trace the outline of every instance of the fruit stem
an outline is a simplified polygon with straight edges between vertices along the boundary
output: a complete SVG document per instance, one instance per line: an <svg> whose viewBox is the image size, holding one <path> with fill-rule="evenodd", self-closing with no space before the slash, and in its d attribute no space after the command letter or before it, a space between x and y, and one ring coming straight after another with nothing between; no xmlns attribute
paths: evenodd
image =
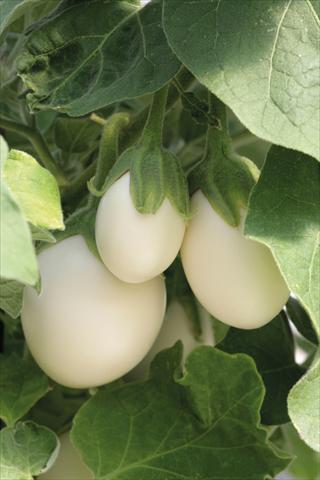
<svg viewBox="0 0 320 480"><path fill-rule="evenodd" d="M163 125L165 116L169 86L167 85L161 89L154 94L153 98L146 123L142 134L140 142L145 144L147 142L160 146L162 145Z"/></svg>
<svg viewBox="0 0 320 480"><path fill-rule="evenodd" d="M137 142L140 137L147 119L148 115L148 107L137 114L133 116L128 127L124 129L120 134L120 154L130 146ZM189 89L195 81L193 76L185 67L181 67L180 71L178 73L175 78L179 81L179 85L184 89ZM169 90L167 105L167 114L180 98L180 94L179 93L173 84Z"/></svg>
<svg viewBox="0 0 320 480"><path fill-rule="evenodd" d="M131 117L129 124L119 132L119 153L121 153L128 148L138 140L145 125L148 115L149 108L147 106L139 113ZM67 202L76 200L87 191L87 183L94 174L97 162L95 159L84 171L63 190L62 195L64 201ZM179 81L181 88L187 89L192 85L195 80L192 74L184 67L182 67L176 77ZM166 115L181 97L173 85L169 90ZM104 126L107 120L98 115L94 113L90 117L92 121Z"/></svg>

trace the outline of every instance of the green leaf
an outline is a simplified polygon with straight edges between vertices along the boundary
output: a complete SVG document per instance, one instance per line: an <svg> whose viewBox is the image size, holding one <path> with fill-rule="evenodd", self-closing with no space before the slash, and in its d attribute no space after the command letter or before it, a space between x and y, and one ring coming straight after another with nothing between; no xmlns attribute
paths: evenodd
<svg viewBox="0 0 320 480"><path fill-rule="evenodd" d="M316 332L320 335L320 326L318 322L320 311L320 256L319 249L320 227L320 184L319 180L320 170L320 164L312 158L300 153L280 147L272 147L269 152L259 180L251 195L248 213L246 220L245 232L248 236L265 244L270 248L283 275L291 291L295 293L310 315Z"/></svg>
<svg viewBox="0 0 320 480"><path fill-rule="evenodd" d="M43 242L51 243L55 243L56 241L54 235L49 231L43 228L37 227L30 225L30 228L33 240Z"/></svg>
<svg viewBox="0 0 320 480"><path fill-rule="evenodd" d="M223 341L218 346L219 349L229 353L245 353L253 358L265 384L266 394L262 408L261 414L263 423L271 425L283 424L289 422L287 406L287 399L289 391L303 374L304 370L295 363L294 354L294 344L291 332L285 315L280 314L268 324L261 328L250 330L243 330L231 327Z"/></svg>
<svg viewBox="0 0 320 480"><path fill-rule="evenodd" d="M37 366L33 361L25 361L14 355L8 357L0 356L0 418L9 426L13 426L17 420L24 416L38 400L48 392L49 386L48 379Z"/></svg>
<svg viewBox="0 0 320 480"><path fill-rule="evenodd" d="M49 133L50 135L51 131L51 127L55 124L55 121L58 115L58 113L54 111L40 111L35 114L34 119L35 117L35 122L36 128L41 134L45 135Z"/></svg>
<svg viewBox="0 0 320 480"><path fill-rule="evenodd" d="M191 479L206 480L213 477L222 480L233 478L251 478L262 480L269 474L273 476L287 465L286 459L278 457L267 442L266 432L259 427L259 413L264 391L262 383L251 360L244 355L230 356L211 347L201 347L193 351L187 360L185 377L175 382L181 358L181 342L171 349L161 352L153 362L151 378L147 382L102 389L82 407L75 417L71 435L72 441L80 451L85 463L99 480L135 480L148 479L158 480Z"/></svg>
<svg viewBox="0 0 320 480"><path fill-rule="evenodd" d="M54 136L56 145L68 156L85 152L96 147L97 147L98 138L101 133L101 126L88 119L81 119L60 117L56 120L54 127Z"/></svg>
<svg viewBox="0 0 320 480"><path fill-rule="evenodd" d="M58 439L54 433L45 427L37 425L32 422L26 422L22 423L18 423L16 427L11 428L7 427L0 432L0 452L1 450L0 464L1 478L4 480L33 480L33 477L40 474L48 468L54 460L58 452Z"/></svg>
<svg viewBox="0 0 320 480"><path fill-rule="evenodd" d="M230 107L245 125L256 135L273 143L296 149L319 158L320 152L318 131L320 95L318 70L320 54L319 50L320 38L318 3L308 0L264 0L260 9L256 0L249 0L241 2L237 0L182 0L176 1L164 0L164 28L170 45L178 57L197 78L204 85Z"/></svg>
<svg viewBox="0 0 320 480"><path fill-rule="evenodd" d="M14 21L20 16L24 14L26 8L30 7L30 4L40 1L38 0L2 0L0 4L0 36L6 28Z"/></svg>
<svg viewBox="0 0 320 480"><path fill-rule="evenodd" d="M39 12L39 16L44 15L45 13L56 5L57 1L53 0L47 1L49 0L1 0L0 5L0 35L14 22L27 13L30 19L30 13L34 13L33 11ZM38 16L36 13L36 17Z"/></svg>
<svg viewBox="0 0 320 480"><path fill-rule="evenodd" d="M7 355L15 354L21 357L25 354L26 350L25 343L25 338L23 333L20 319L15 319L11 318L7 315L2 314L1 319L4 324L4 329L3 348Z"/></svg>
<svg viewBox="0 0 320 480"><path fill-rule="evenodd" d="M311 322L310 317L301 305L295 298L291 296L288 301L286 305L286 309L291 321L292 321L299 332L302 335L308 340L315 345L318 345L319 341L316 334Z"/></svg>
<svg viewBox="0 0 320 480"><path fill-rule="evenodd" d="M81 406L89 397L88 390L83 391L79 390L70 390L55 384L52 390L47 393L44 397L40 399L34 407L30 411L27 416L28 419L59 432L64 431L69 427L74 416Z"/></svg>
<svg viewBox="0 0 320 480"><path fill-rule="evenodd" d="M197 97L193 92L182 92L181 97L182 104L183 108L189 112L196 123L208 125L208 123L212 125L217 125L217 119L212 115L209 112L208 104L202 100Z"/></svg>
<svg viewBox="0 0 320 480"><path fill-rule="evenodd" d="M291 423L283 427L285 431L285 437L291 453L296 456L295 460L290 465L288 469L291 474L298 480L304 479L313 480L319 480L320 464L320 454L315 452L306 445L300 438Z"/></svg>
<svg viewBox="0 0 320 480"><path fill-rule="evenodd" d="M36 226L51 229L64 229L63 218L60 202L60 196L58 187L54 176L47 170L39 165L39 163L30 155L24 152L16 150L11 150L4 167L4 177L20 206L28 221Z"/></svg>
<svg viewBox="0 0 320 480"><path fill-rule="evenodd" d="M318 360L316 364L299 381L291 390L288 399L288 408L290 417L295 427L306 444L316 451L320 453L320 418L319 414L320 396L320 361Z"/></svg>
<svg viewBox="0 0 320 480"><path fill-rule="evenodd" d="M27 39L25 49L17 61L18 69L26 87L31 89L33 93L28 95L29 103L33 110L50 108L67 113L71 116L80 116L115 102L132 98L156 91L176 74L180 65L168 45L161 26L161 4L158 0L139 10L126 1L108 2L96 2L87 0L73 1L68 0L61 3L58 9L44 22L36 26Z"/></svg>
<svg viewBox="0 0 320 480"><path fill-rule="evenodd" d="M24 285L20 283L13 280L0 279L0 308L9 314L13 318L17 318L20 314L22 307Z"/></svg>
<svg viewBox="0 0 320 480"><path fill-rule="evenodd" d="M8 279L13 279L26 284L34 285L38 279L38 270L35 252L32 242L31 234L27 223L19 207L7 186L1 178L0 183L0 223L1 239L0 258L0 277Z"/></svg>
<svg viewBox="0 0 320 480"><path fill-rule="evenodd" d="M319 480L320 464L320 455L308 447L300 438L298 434L292 425L293 424L288 424L281 427L281 434L282 438L280 444L283 450L290 452L295 458L288 468L288 470L296 480Z"/></svg>

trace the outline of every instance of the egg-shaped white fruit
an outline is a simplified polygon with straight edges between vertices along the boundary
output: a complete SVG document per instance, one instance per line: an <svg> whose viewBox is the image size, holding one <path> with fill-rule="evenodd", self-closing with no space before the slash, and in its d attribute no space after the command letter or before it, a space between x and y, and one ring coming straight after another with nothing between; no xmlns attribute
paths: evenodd
<svg viewBox="0 0 320 480"><path fill-rule="evenodd" d="M45 473L38 476L43 480L93 480L93 476L83 462L78 451L76 449L71 442L69 437L69 433L65 433L59 438L60 442L60 450L57 458L52 467Z"/></svg>
<svg viewBox="0 0 320 480"><path fill-rule="evenodd" d="M180 302L176 301L172 301L169 306L162 326L159 334L151 349L144 358L128 375L128 380L144 380L148 377L150 365L156 354L162 350L172 347L180 339L183 344L183 364L191 351L198 346L203 344L210 345L214 344L212 325L209 316L206 312L202 313L201 318L202 335L199 341L195 340L192 324Z"/></svg>
<svg viewBox="0 0 320 480"><path fill-rule="evenodd" d="M89 388L110 382L121 377L141 361L152 345L161 327L165 313L166 295L164 281L160 276L141 284L127 284L115 277L89 250L82 236L78 235L66 239L40 253L38 258L41 277L42 290L39 297L34 289L29 287L25 289L22 313L22 324L28 346L32 355L46 374L60 384L75 388Z"/></svg>
<svg viewBox="0 0 320 480"><path fill-rule="evenodd" d="M272 320L280 311L285 304L289 296L289 291L269 249L260 243L246 238L243 234L245 211L243 211L240 225L236 228L231 227L215 212L201 191L194 193L191 203L193 216L188 226L181 250L182 263L189 283L194 293L203 306L215 317L227 324L238 328L251 329L260 327Z"/></svg>
<svg viewBox="0 0 320 480"><path fill-rule="evenodd" d="M133 204L130 192L130 174L126 173L113 184L102 197L97 211L95 231L97 247L102 260L110 271L123 281L137 283L149 280L160 274L172 263L179 251L185 231L185 222L166 197L156 214L142 214L137 211Z"/></svg>

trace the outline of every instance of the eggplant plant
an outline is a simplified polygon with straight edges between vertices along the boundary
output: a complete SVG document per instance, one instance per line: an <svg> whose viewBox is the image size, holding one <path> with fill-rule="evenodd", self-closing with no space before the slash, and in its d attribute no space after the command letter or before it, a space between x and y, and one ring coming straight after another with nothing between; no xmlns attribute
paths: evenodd
<svg viewBox="0 0 320 480"><path fill-rule="evenodd" d="M14 0L0 0L0 336L0 475L3 480L233 480L317 480L320 472L320 322L320 221L319 70L320 6L316 0Z"/></svg>

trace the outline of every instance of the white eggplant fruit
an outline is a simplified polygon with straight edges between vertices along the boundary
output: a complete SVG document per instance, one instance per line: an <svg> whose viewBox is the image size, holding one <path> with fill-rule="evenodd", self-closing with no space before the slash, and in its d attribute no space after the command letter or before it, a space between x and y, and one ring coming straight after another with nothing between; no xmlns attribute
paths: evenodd
<svg viewBox="0 0 320 480"><path fill-rule="evenodd" d="M165 313L166 295L164 280L160 277L141 284L129 284L121 281L109 272L88 248L83 237L78 235L68 238L40 253L38 258L41 277L42 292L39 296L30 286L25 289L22 313L22 324L28 346L32 355L47 375L57 382L68 387L79 388L88 388L111 382L121 377L139 363L149 350L156 338L161 327Z"/></svg>
<svg viewBox="0 0 320 480"><path fill-rule="evenodd" d="M233 227L226 223L222 218L212 207L202 192L198 191L192 196L191 205L193 215L186 232L181 251L182 264L188 281L194 293L202 305L215 317L225 323L234 327L246 329L252 329L261 327L273 319L288 301L289 291L269 249L262 244L244 237L243 230L245 211L241 211L241 220L238 227Z"/></svg>
<svg viewBox="0 0 320 480"><path fill-rule="evenodd" d="M99 205L96 218L96 227L95 231L97 247L102 260L108 269L121 280L132 283L140 283L151 279L162 273L173 261L177 255L181 246L185 231L185 221L166 197L162 204L154 214L143 214L138 212L133 203L130 193L130 174L127 172L111 185L102 198Z"/></svg>

